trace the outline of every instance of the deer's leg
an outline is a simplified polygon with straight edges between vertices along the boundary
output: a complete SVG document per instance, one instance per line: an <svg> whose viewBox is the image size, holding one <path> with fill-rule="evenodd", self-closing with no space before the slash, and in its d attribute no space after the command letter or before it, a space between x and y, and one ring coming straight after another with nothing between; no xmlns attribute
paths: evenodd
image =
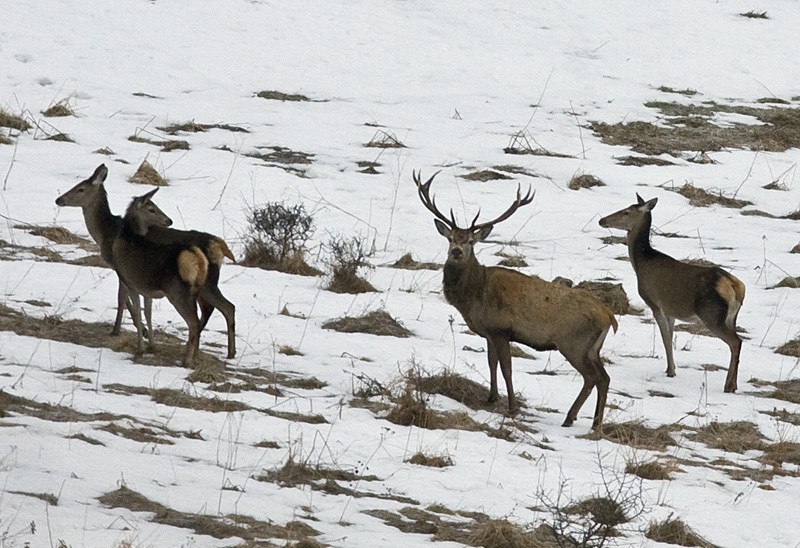
<svg viewBox="0 0 800 548"><path fill-rule="evenodd" d="M171 291L165 294L169 300L186 322L189 329L189 333L187 341L186 350L183 360L183 365L189 367L194 367L196 356L199 350L200 321L197 315L197 308L196 297L183 286L180 291Z"/></svg>
<svg viewBox="0 0 800 548"><path fill-rule="evenodd" d="M209 265L207 278L198 298L198 302L201 311L200 320L200 325L201 331L205 328L215 308L221 308L215 305L212 300L204 294L216 290L217 294L224 299L219 291L218 286L220 271L220 265L211 262Z"/></svg>
<svg viewBox="0 0 800 548"><path fill-rule="evenodd" d="M146 324L146 332L148 340L148 344L150 351L154 351L155 347L154 338L154 331L152 325L152 298L143 295L144 307L144 313Z"/></svg>
<svg viewBox="0 0 800 548"><path fill-rule="evenodd" d="M608 391L610 383L610 378L603 365L599 355L586 358L592 363L596 373L597 400L593 422L592 429L596 431L602 431L602 426Z"/></svg>
<svg viewBox="0 0 800 548"><path fill-rule="evenodd" d="M597 377L596 368L587 357L587 352L582 349L575 350L559 349L570 364L581 374L583 381L583 385L578 395L569 410L562 426L567 427L572 425L577 419L578 413L598 381Z"/></svg>
<svg viewBox="0 0 800 548"><path fill-rule="evenodd" d="M673 353L673 341L674 319L668 316L659 308L652 308L654 318L658 326L667 357L667 368L666 373L668 377L674 377L676 374Z"/></svg>
<svg viewBox="0 0 800 548"><path fill-rule="evenodd" d="M509 338L501 336L494 336L490 339L495 351L496 360L499 361L500 367L506 386L508 401L508 412L512 415L519 409L513 387L512 376L511 350ZM496 378L496 364L493 373L493 378ZM497 385L495 380L495 390L497 390Z"/></svg>
<svg viewBox="0 0 800 548"><path fill-rule="evenodd" d="M226 321L227 329L228 349L227 358L230 359L234 358L236 354L235 337L235 306L228 300L224 297L217 286L210 286L207 284L201 290L199 301L202 313L200 321L200 329L203 330L211 313L216 308L222 313ZM211 308L207 315L205 307Z"/></svg>
<svg viewBox="0 0 800 548"><path fill-rule="evenodd" d="M137 331L137 354L144 354L143 328L141 320L140 298L138 292L131 290L126 290L128 297L125 299L130 312L132 319Z"/></svg>
<svg viewBox="0 0 800 548"><path fill-rule="evenodd" d="M119 278L118 281L117 308L114 324L110 335L115 336L120 333L122 319L126 306L127 308L128 291L126 287Z"/></svg>
<svg viewBox="0 0 800 548"><path fill-rule="evenodd" d="M717 337L725 342L730 350L730 360L723 392L730 393L737 391L738 368L742 342L736 331L735 322L735 315L728 319L728 304L720 298L711 298L702 301L698 306L697 314L705 326Z"/></svg>
<svg viewBox="0 0 800 548"><path fill-rule="evenodd" d="M496 349L491 338L487 337L486 339L487 345L487 353L490 376L490 392L488 400L488 403L494 403L499 399L497 380L497 372L498 358Z"/></svg>

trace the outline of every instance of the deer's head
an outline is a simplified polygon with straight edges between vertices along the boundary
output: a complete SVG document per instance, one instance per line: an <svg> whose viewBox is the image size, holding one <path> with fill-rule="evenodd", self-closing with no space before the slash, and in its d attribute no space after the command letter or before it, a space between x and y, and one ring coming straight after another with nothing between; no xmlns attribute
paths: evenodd
<svg viewBox="0 0 800 548"><path fill-rule="evenodd" d="M172 221L152 200L153 195L160 189L158 187L141 196L135 197L131 202L126 211L126 218L130 219L135 232L140 235L145 235L150 226L158 226L167 227L172 225Z"/></svg>
<svg viewBox="0 0 800 548"><path fill-rule="evenodd" d="M516 199L506 211L494 220L477 224L480 209L468 228L461 228L457 225L452 208L450 212L450 219L441 213L430 195L430 186L438 172L429 178L425 183L421 182L420 174L415 172L411 175L417 187L420 199L425 207L435 216L434 222L438 232L448 240L449 244L447 263L454 265L464 264L474 258L473 245L487 238L496 224L510 217L518 208L531 203L535 194L529 189L525 196L522 196L518 187Z"/></svg>
<svg viewBox="0 0 800 548"><path fill-rule="evenodd" d="M637 202L629 206L600 219L598 224L605 228L614 228L629 231L638 225L642 220L656 205L658 198L654 198L645 202L637 192Z"/></svg>
<svg viewBox="0 0 800 548"><path fill-rule="evenodd" d="M108 174L108 169L104 164L100 164L90 177L79 183L56 199L57 206L88 207L95 199L102 190L102 186Z"/></svg>

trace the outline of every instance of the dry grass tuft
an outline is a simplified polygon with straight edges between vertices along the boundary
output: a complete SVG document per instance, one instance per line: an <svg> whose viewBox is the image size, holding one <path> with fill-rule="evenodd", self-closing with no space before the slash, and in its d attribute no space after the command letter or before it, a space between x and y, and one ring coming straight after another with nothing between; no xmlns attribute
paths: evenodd
<svg viewBox="0 0 800 548"><path fill-rule="evenodd" d="M617 283L597 281L582 281L575 287L586 290L609 308L616 315L630 314L635 312L631 307L626 293L621 283Z"/></svg>
<svg viewBox="0 0 800 548"><path fill-rule="evenodd" d="M508 405L502 401L493 404L488 403L489 389L483 385L445 368L442 373L432 375L414 374L407 375L407 380L412 383L414 389L429 394L439 394L454 400L474 410L491 409L498 405Z"/></svg>
<svg viewBox="0 0 800 548"><path fill-rule="evenodd" d="M484 182L494 180L504 180L511 179L511 177L500 172L489 169L485 169L483 170L477 171L460 176L467 180Z"/></svg>
<svg viewBox="0 0 800 548"><path fill-rule="evenodd" d="M672 190L689 199L690 205L697 207L706 207L716 203L724 207L740 209L748 205L752 205L752 202L723 196L721 192L714 194L708 192L700 187L696 187L690 183L685 183L682 187Z"/></svg>
<svg viewBox="0 0 800 548"><path fill-rule="evenodd" d="M62 227L56 226L18 226L14 228L23 228L33 235L43 237L57 244L64 244L79 245L82 247L97 247L89 240L79 236Z"/></svg>
<svg viewBox="0 0 800 548"><path fill-rule="evenodd" d="M160 175L156 169L145 159L140 165L134 174L128 181L132 183L156 186L166 186L168 183L166 179Z"/></svg>
<svg viewBox="0 0 800 548"><path fill-rule="evenodd" d="M150 428L144 427L132 427L124 426L114 423L109 423L98 428L98 430L105 431L117 436L141 443L167 445L175 445L172 440L162 437L157 432Z"/></svg>
<svg viewBox="0 0 800 548"><path fill-rule="evenodd" d="M295 102L309 102L312 100L303 94L289 94L273 90L265 90L257 93L256 96L260 98L271 100Z"/></svg>
<svg viewBox="0 0 800 548"><path fill-rule="evenodd" d="M424 466L438 468L443 468L451 466L454 464L452 460L449 456L431 455L426 455L420 452L416 452L413 456L403 462Z"/></svg>
<svg viewBox="0 0 800 548"><path fill-rule="evenodd" d="M380 481L379 477L372 475L359 475L349 471L326 468L318 465L313 466L306 462L297 462L290 456L282 467L271 470L257 477L259 481L273 482L285 487L291 487L299 485L313 485L322 481L342 481L346 482L361 481Z"/></svg>
<svg viewBox="0 0 800 548"><path fill-rule="evenodd" d="M787 441L779 441L779 442L768 444L763 447L763 454L757 459L761 462L779 468L785 463L788 463L800 466L800 443Z"/></svg>
<svg viewBox="0 0 800 548"><path fill-rule="evenodd" d="M345 333L365 333L382 336L390 336L406 338L414 334L391 316L387 311L380 309L365 314L357 317L351 317L347 316L323 322L322 328Z"/></svg>
<svg viewBox="0 0 800 548"><path fill-rule="evenodd" d="M304 354L297 348L290 345L280 345L278 348L278 353L289 356L303 356Z"/></svg>
<svg viewBox="0 0 800 548"><path fill-rule="evenodd" d="M382 130L377 130L373 136L368 142L364 144L365 147L374 148L406 148L406 145L401 142L393 133Z"/></svg>
<svg viewBox="0 0 800 548"><path fill-rule="evenodd" d="M32 497L41 500L45 502L51 506L58 506L58 498L56 495L48 493L38 493L23 491L16 491L12 490L8 493L14 494Z"/></svg>
<svg viewBox="0 0 800 548"><path fill-rule="evenodd" d="M172 139L168 140L156 140L142 137L138 135L128 137L129 141L137 143L143 143L161 147L161 151L165 152L169 152L173 150L190 150L190 144L184 140L176 140Z"/></svg>
<svg viewBox="0 0 800 548"><path fill-rule="evenodd" d="M758 411L761 413L772 417L777 420L791 424L795 426L800 426L800 412L791 412L784 408L782 409L773 408L773 411Z"/></svg>
<svg viewBox="0 0 800 548"><path fill-rule="evenodd" d="M324 288L334 293L345 294L356 294L374 292L379 291L371 283L364 278L353 272L345 270L335 270L329 282Z"/></svg>
<svg viewBox="0 0 800 548"><path fill-rule="evenodd" d="M0 127L8 127L8 128L20 131L27 131L32 127L25 119L20 116L11 113L0 107Z"/></svg>
<svg viewBox="0 0 800 548"><path fill-rule="evenodd" d="M631 461L626 464L625 472L639 477L643 479L652 480L669 480L673 479L671 474L679 469L674 462L664 463L657 459L650 460L641 462Z"/></svg>
<svg viewBox="0 0 800 548"><path fill-rule="evenodd" d="M629 155L621 158L617 158L617 164L625 166L634 166L638 167L649 166L665 166L676 165L675 163L664 159L648 156L637 156Z"/></svg>
<svg viewBox="0 0 800 548"><path fill-rule="evenodd" d="M480 524L472 531L467 540L469 545L487 548L553 548L561 546L553 532L546 526L542 526L532 531L507 520L493 519Z"/></svg>
<svg viewBox="0 0 800 548"><path fill-rule="evenodd" d="M744 12L739 14L741 17L755 19L770 19L766 11L759 11L749 10L751 11Z"/></svg>
<svg viewBox="0 0 800 548"><path fill-rule="evenodd" d="M750 382L758 386L769 385L774 387L773 392L760 394L766 397L783 400L795 404L800 404L800 379L790 379L783 381L770 381L768 382L755 380ZM792 349L800 352L800 340L791 341L797 345Z"/></svg>
<svg viewBox="0 0 800 548"><path fill-rule="evenodd" d="M65 142L73 143L76 141L70 136L62 132L58 132L48 136L44 140L48 141Z"/></svg>
<svg viewBox="0 0 800 548"><path fill-rule="evenodd" d="M92 152L94 153L108 156L117 154L114 151L108 147L102 147Z"/></svg>
<svg viewBox="0 0 800 548"><path fill-rule="evenodd" d="M535 139L529 136L524 130L511 135L509 143L503 150L505 154L518 155L526 155L543 156L561 158L572 158L573 156L567 154L557 153L546 149L540 146L532 146L531 141L535 143Z"/></svg>
<svg viewBox="0 0 800 548"><path fill-rule="evenodd" d="M242 154L250 158L258 159L271 164L300 164L305 165L313 163L314 154L297 151L285 147L277 146L267 146L263 147L257 147L258 150ZM269 150L272 152L261 152L264 150Z"/></svg>
<svg viewBox="0 0 800 548"><path fill-rule="evenodd" d="M14 143L14 142L11 138L7 136L2 132L0 132L0 144L3 145L9 145Z"/></svg>
<svg viewBox="0 0 800 548"><path fill-rule="evenodd" d="M635 448L659 451L665 451L668 447L678 445L669 432L676 431L676 427L668 425L662 425L655 428L648 427L640 421L631 421L623 423L604 422L602 432L593 432L579 437L592 440L605 439L619 444L628 445Z"/></svg>
<svg viewBox="0 0 800 548"><path fill-rule="evenodd" d="M576 190L601 186L605 186L605 184L602 180L595 176L590 174L583 174L579 175L575 174L568 183L568 188L572 190Z"/></svg>
<svg viewBox="0 0 800 548"><path fill-rule="evenodd" d="M197 123L193 121L188 121L190 122L179 123L157 128L158 130L170 135L175 135L180 132L191 133L205 132L211 129L221 129L232 132L245 133L250 133L247 129L238 126L226 124L205 124Z"/></svg>
<svg viewBox="0 0 800 548"><path fill-rule="evenodd" d="M688 88L682 89L677 89L664 85L662 85L657 88L657 90L665 93L669 93L680 94L686 96L693 96L697 94L697 90L692 89Z"/></svg>
<svg viewBox="0 0 800 548"><path fill-rule="evenodd" d="M69 104L69 98L65 98L55 103L41 113L46 117L62 117L73 116L75 115L73 110Z"/></svg>
<svg viewBox="0 0 800 548"><path fill-rule="evenodd" d="M727 423L713 422L697 429L695 433L686 435L688 438L713 448L735 453L741 453L752 450L758 450L763 448L765 439L754 423L745 421L736 421Z"/></svg>
<svg viewBox="0 0 800 548"><path fill-rule="evenodd" d="M680 518L670 518L660 521L653 521L645 533L647 538L660 543L671 544L688 547L711 548L717 548L717 547L696 533L684 522Z"/></svg>
<svg viewBox="0 0 800 548"><path fill-rule="evenodd" d="M412 253L408 252L402 256L389 266L395 268L409 270L438 270L442 268L442 265L438 263L428 262L419 262L413 259Z"/></svg>
<svg viewBox="0 0 800 548"><path fill-rule="evenodd" d="M619 502L607 496L597 496L593 497L589 497L567 506L563 509L564 513L585 516L591 516L594 523L601 526L605 529L610 530L618 526L629 522L630 520L626 514L625 510Z"/></svg>

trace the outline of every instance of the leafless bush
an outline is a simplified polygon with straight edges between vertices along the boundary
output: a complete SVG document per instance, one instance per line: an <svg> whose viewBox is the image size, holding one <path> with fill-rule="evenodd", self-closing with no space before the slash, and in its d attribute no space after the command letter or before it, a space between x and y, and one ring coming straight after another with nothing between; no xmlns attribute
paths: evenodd
<svg viewBox="0 0 800 548"><path fill-rule="evenodd" d="M302 203L288 206L278 202L270 202L264 206L252 209L248 217L249 229L245 237L245 257L243 262L244 266L254 266L266 269L304 275L317 275L321 272L305 263L305 254L308 242L314 231L314 221Z"/></svg>
<svg viewBox="0 0 800 548"><path fill-rule="evenodd" d="M375 268L367 260L373 253L367 246L363 238L359 236L346 237L341 235L336 235L331 237L326 246L330 253L328 261L331 277L327 289L336 293L346 293L353 294L378 291L365 279L359 275L359 270Z"/></svg>

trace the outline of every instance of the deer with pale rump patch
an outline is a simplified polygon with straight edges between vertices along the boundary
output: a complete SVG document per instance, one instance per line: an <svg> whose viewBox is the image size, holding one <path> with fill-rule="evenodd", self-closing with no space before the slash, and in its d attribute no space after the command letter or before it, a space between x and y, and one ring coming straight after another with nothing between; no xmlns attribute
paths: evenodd
<svg viewBox="0 0 800 548"><path fill-rule="evenodd" d="M215 308L223 314L227 325L228 359L234 358L236 353L235 340L235 307L222 293L219 288L220 273L223 260L227 258L235 262L235 257L224 240L212 234L194 230L180 230L167 228L172 224L165 221L164 216L151 200L147 204L143 204L132 212L132 228L135 234L158 245L173 244L195 246L201 250L208 260L208 273L197 294L197 301L200 308L200 331L205 328ZM150 195L155 193L157 188Z"/></svg>
<svg viewBox="0 0 800 548"><path fill-rule="evenodd" d="M679 261L654 249L649 241L652 219L651 212L657 202L657 197L645 202L637 193L637 202L599 220L601 227L621 229L627 231L627 243L630 261L636 274L639 294L652 311L664 344L667 360L667 376L672 377L676 375L672 344L675 318L686 321L699 320L715 336L725 342L730 350L730 360L724 387L725 392L735 392L737 387L738 368L742 342L736 330L736 321L745 296L745 286L743 282L718 266L699 266Z"/></svg>
<svg viewBox="0 0 800 548"><path fill-rule="evenodd" d="M155 214L151 198L157 189L133 199L126 211L121 229L113 243L113 252L115 269L130 293L137 333L137 353L144 352L143 331L139 315L138 299L140 294L154 298L166 297L187 323L189 332L183 364L187 366L193 366L199 351L200 320L197 314L197 298L209 275L209 260L197 244L183 243L159 243L142 236L142 216Z"/></svg>
<svg viewBox="0 0 800 548"><path fill-rule="evenodd" d="M420 174L414 173L413 178L423 205L435 216L434 222L438 232L449 241L449 249L444 268L443 286L446 300L461 313L468 327L486 340L490 378L489 403L498 401L497 368L498 362L507 388L509 414L519 410L512 383L511 342L517 342L538 350L558 350L583 377L583 386L567 414L562 426L572 425L588 396L596 387L597 397L592 429L601 430L610 379L603 365L599 353L610 328L617 330L617 323L611 310L586 291L556 284L503 267L488 267L480 264L474 254L474 245L486 239L496 224L508 218L519 208L532 202L533 196L530 191L523 197L518 187L516 199L506 211L492 221L477 223L480 210L468 228L458 228L452 209L449 219L440 212L430 194L430 186L436 174L422 184Z"/></svg>
<svg viewBox="0 0 800 548"><path fill-rule="evenodd" d="M107 192L104 186L108 173L107 167L101 163L90 177L82 181L56 199L56 205L63 207L81 207L87 229L94 240L100 248L101 256L110 267L114 269L113 249L113 243L122 226L122 217L111 212ZM128 301L128 291L120 279L117 294L117 307L115 319L111 334L118 335L120 331L123 313ZM150 297L144 297L144 312L146 320L148 333L152 333L152 317L151 313L152 303ZM172 220L162 213L159 217L154 217L154 221L166 226L172 225Z"/></svg>

